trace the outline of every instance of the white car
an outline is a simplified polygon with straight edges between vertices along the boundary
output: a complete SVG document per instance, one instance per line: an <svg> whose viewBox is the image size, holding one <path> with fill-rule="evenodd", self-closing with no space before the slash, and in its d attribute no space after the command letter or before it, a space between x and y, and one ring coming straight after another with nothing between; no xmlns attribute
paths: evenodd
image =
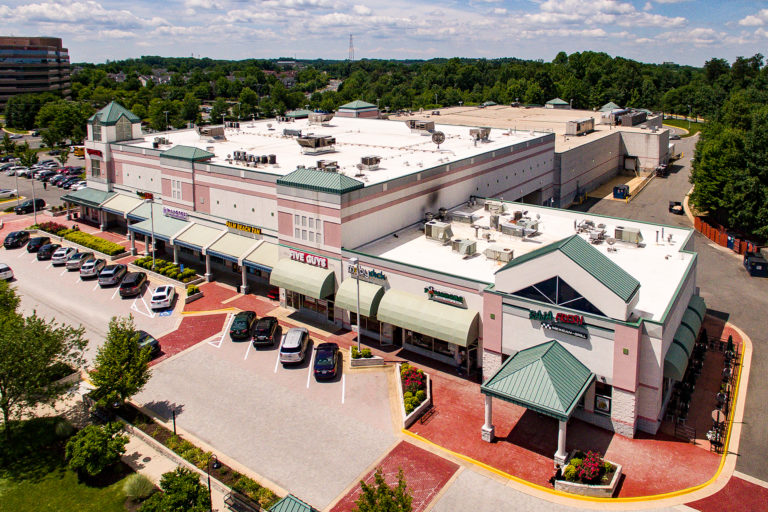
<svg viewBox="0 0 768 512"><path fill-rule="evenodd" d="M55 266L62 265L66 264L68 260L71 256L77 252L74 248L68 247L61 247L55 251L51 259L51 263Z"/></svg>
<svg viewBox="0 0 768 512"><path fill-rule="evenodd" d="M29 177L32 173L33 172L30 168L23 167L16 170L16 176L23 177Z"/></svg>
<svg viewBox="0 0 768 512"><path fill-rule="evenodd" d="M17 191L14 189L0 189L0 199L5 198L11 198L16 196Z"/></svg>
<svg viewBox="0 0 768 512"><path fill-rule="evenodd" d="M163 309L170 308L173 302L175 295L175 288L170 285L164 285L158 287L153 291L151 299L150 306L153 309Z"/></svg>
<svg viewBox="0 0 768 512"><path fill-rule="evenodd" d="M74 190L73 191L82 189L87 188L87 182L85 181L80 181L70 187L70 190Z"/></svg>
<svg viewBox="0 0 768 512"><path fill-rule="evenodd" d="M5 280L9 280L13 279L14 275L12 269L7 265L8 264L0 263L0 279Z"/></svg>

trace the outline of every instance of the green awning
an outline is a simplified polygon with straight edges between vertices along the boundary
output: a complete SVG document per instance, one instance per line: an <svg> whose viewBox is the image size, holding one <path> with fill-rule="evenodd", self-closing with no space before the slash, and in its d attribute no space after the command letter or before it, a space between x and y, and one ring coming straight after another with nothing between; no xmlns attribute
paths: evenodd
<svg viewBox="0 0 768 512"><path fill-rule="evenodd" d="M477 339L479 330L479 312L469 309L464 309L447 305L408 293L395 290L389 290L384 295L379 304L377 315L379 321L388 323L464 347Z"/></svg>
<svg viewBox="0 0 768 512"><path fill-rule="evenodd" d="M333 271L309 265L288 259L280 259L270 273L270 285L279 287L318 299L326 298L335 292L335 280Z"/></svg>
<svg viewBox="0 0 768 512"><path fill-rule="evenodd" d="M145 235L143 236L151 237L153 230L155 238L164 241L169 242L171 238L176 235L190 223L162 215L154 215L153 220L152 218L138 222L129 226L129 230Z"/></svg>
<svg viewBox="0 0 768 512"><path fill-rule="evenodd" d="M688 305L688 309L693 310L698 316L702 323L706 315L706 311L707 309L705 301L701 297L697 295L693 295Z"/></svg>
<svg viewBox="0 0 768 512"><path fill-rule="evenodd" d="M685 326L690 329L694 336L694 337L698 337L698 336L702 321L694 310L690 309L686 309L683 315L681 322L681 326Z"/></svg>
<svg viewBox="0 0 768 512"><path fill-rule="evenodd" d="M359 283L360 315L372 318L376 316L380 302L384 294L384 290L382 286L360 280ZM357 280L353 278L348 278L342 282L335 296L335 305L343 309L353 312L357 312Z"/></svg>
<svg viewBox="0 0 768 512"><path fill-rule="evenodd" d="M80 205L93 208L99 208L101 204L105 202L116 194L115 193L98 190L91 188L84 188L79 190L69 192L61 197L62 201Z"/></svg>
<svg viewBox="0 0 768 512"><path fill-rule="evenodd" d="M506 361L498 371L481 386L481 392L555 418L561 421L567 421L584 393L590 386L595 376L588 368L557 341L553 340L520 351Z"/></svg>
<svg viewBox="0 0 768 512"><path fill-rule="evenodd" d="M681 324L675 333L673 340L673 343L678 345L682 347L685 351L689 358L691 354L695 344L696 337L689 328L685 325Z"/></svg>
<svg viewBox="0 0 768 512"><path fill-rule="evenodd" d="M688 357L682 347L675 343L671 343L664 361L664 378L671 378L677 381L682 381L688 364Z"/></svg>

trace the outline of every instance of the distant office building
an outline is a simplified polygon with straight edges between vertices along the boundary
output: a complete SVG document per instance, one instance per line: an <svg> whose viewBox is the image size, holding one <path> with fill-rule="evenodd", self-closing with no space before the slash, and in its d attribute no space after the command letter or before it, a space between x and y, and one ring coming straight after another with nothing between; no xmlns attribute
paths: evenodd
<svg viewBox="0 0 768 512"><path fill-rule="evenodd" d="M62 48L62 42L61 38L43 37L0 37L0 109L4 107L10 97L18 94L52 92L58 92L68 98L71 92L70 71L70 62L67 48Z"/></svg>

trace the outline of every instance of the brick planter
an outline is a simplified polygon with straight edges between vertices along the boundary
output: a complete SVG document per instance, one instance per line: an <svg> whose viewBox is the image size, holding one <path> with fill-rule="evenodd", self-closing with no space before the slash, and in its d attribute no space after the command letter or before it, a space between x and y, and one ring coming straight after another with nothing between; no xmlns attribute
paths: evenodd
<svg viewBox="0 0 768 512"><path fill-rule="evenodd" d="M185 298L185 305L195 301L203 297L204 295L202 291L197 293L190 295Z"/></svg>
<svg viewBox="0 0 768 512"><path fill-rule="evenodd" d="M205 279L199 276L187 282L180 281L161 274L129 262L128 266L131 271L139 272L143 272L150 276L154 277L158 280L166 282L175 286L182 286L186 288L187 286L195 284L195 285L205 281Z"/></svg>
<svg viewBox="0 0 768 512"><path fill-rule="evenodd" d="M382 357L374 355L368 358L362 357L356 359L352 358L351 353L351 347L350 349L350 366L353 368L362 367L366 367L383 366L386 364L384 359Z"/></svg>
<svg viewBox="0 0 768 512"><path fill-rule="evenodd" d="M399 362L395 367L397 372L396 376L400 408L402 419L403 428L408 428L420 418L432 405L431 387L429 374L425 373L426 381L426 397L424 401L409 414L406 415L404 403L404 394L401 375L401 365Z"/></svg>

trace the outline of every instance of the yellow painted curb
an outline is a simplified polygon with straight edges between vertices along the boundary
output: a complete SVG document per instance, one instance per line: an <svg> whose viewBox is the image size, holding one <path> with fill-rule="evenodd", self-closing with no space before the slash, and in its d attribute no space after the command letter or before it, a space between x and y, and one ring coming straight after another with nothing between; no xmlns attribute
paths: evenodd
<svg viewBox="0 0 768 512"><path fill-rule="evenodd" d="M187 316L202 316L215 314L220 313L225 313L235 311L239 309L232 307L228 308L224 308L215 310L182 312L181 314Z"/></svg>

